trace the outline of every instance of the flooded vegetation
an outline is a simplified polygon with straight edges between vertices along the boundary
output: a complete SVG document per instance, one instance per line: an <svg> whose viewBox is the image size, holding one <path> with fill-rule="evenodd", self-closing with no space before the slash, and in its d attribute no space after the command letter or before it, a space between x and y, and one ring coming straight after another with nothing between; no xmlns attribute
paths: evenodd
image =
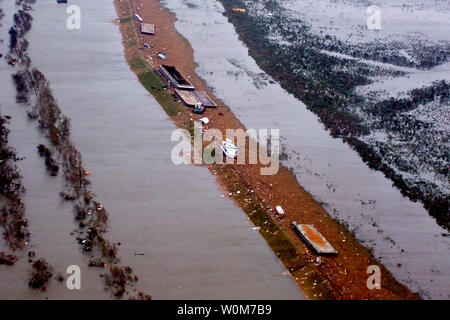
<svg viewBox="0 0 450 320"><path fill-rule="evenodd" d="M18 261L18 257L10 254L6 254L5 252L0 252L0 264L8 265L12 265L16 262Z"/></svg>
<svg viewBox="0 0 450 320"><path fill-rule="evenodd" d="M18 70L12 76L16 89L16 102L34 106L27 113L30 120L37 120L40 132L48 139L52 149L42 144L37 146L40 156L45 158L45 165L51 176L56 176L60 168L52 154L56 153L60 159L63 175L66 182L60 194L62 200L72 202L75 215L75 220L78 224L78 235L77 240L84 252L89 252L93 258L89 264L104 267L108 264L112 265L111 270L112 277L105 277L105 284L107 288L111 288L114 297L123 298L128 287L138 280L132 276L131 267L118 265L119 261L117 245L105 239L103 235L107 232L108 216L107 211L95 197L94 193L86 188L92 183L87 177L91 173L84 168L81 155L70 140L70 119L63 115L44 75L40 70L31 67L32 63L28 51L28 41L25 37L31 29L33 17L27 12L32 8L18 1L16 6L23 5L14 15L14 23L9 32L10 38L9 53L6 58L9 64L13 66L17 64ZM8 160L16 161L15 154L12 149L5 147L3 152L5 169L2 173L4 182L3 193L11 203L2 209L3 215L2 224L5 230L5 238L9 240L12 246L23 248L30 234L25 231L28 223L24 216L24 208L18 193L25 191L20 182L20 176ZM45 286L53 274L52 268L45 260L41 259L32 263L33 271L29 285L33 288L40 288L45 291ZM4 128L2 141L6 144L8 131ZM7 119L1 119L2 128Z"/></svg>
<svg viewBox="0 0 450 320"><path fill-rule="evenodd" d="M40 259L32 262L32 268L31 277L29 281L29 286L34 289L39 289L43 291L47 290L46 286L49 281L53 275L53 269L44 259Z"/></svg>
<svg viewBox="0 0 450 320"><path fill-rule="evenodd" d="M46 167L49 172L52 176L56 176L57 175L59 170L59 166L57 165L55 160L52 157L51 150L43 144L39 144L37 148L40 156L45 158L45 161Z"/></svg>
<svg viewBox="0 0 450 320"><path fill-rule="evenodd" d="M15 162L19 160L14 149L8 145L8 138L9 130L6 126L8 122L7 116L0 116L0 180L1 210L0 225L3 229L3 237L9 244L10 250L23 249L29 240L30 236L28 229L28 221L25 214L25 208L21 196L25 191L22 181L22 177L19 172ZM8 261L7 256L3 256L6 257L4 261Z"/></svg>
<svg viewBox="0 0 450 320"><path fill-rule="evenodd" d="M307 16L300 14L302 5L289 2L265 1L246 1L222 0L226 15L260 67L291 93L305 103L308 109L317 114L333 137L340 137L359 153L362 159L373 169L382 171L404 194L414 201L420 201L440 225L448 229L450 218L448 206L450 188L446 171L448 164L448 139L449 133L444 120L449 115L448 102L448 82L445 80L404 92L405 97L401 101L377 99L377 93L365 95L355 93L358 87L373 84L375 78L388 78L405 77L416 70L427 70L447 63L450 52L447 39L441 42L424 41L417 39L376 40L354 43L343 39L338 32L348 32L345 27L326 28L326 23L311 26ZM430 119L419 119L410 112L422 108L432 102L441 105L440 115L441 121L432 125ZM340 7L328 6L321 9L332 13ZM368 33L360 30L353 32L363 38ZM246 12L233 12L234 7L245 8ZM314 8L324 3L320 1L309 5ZM418 92L424 93L419 100Z"/></svg>

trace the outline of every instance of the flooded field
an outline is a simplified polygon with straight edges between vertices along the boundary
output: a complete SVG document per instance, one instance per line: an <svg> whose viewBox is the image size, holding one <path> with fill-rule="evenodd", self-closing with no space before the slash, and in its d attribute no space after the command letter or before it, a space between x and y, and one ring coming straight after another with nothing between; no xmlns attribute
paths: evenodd
<svg viewBox="0 0 450 320"><path fill-rule="evenodd" d="M66 25L66 5L58 5L53 1L38 1L33 7L33 28L28 36L33 64L39 68L51 82L51 87L63 113L71 119L72 140L82 155L86 168L91 171L92 190L106 207L110 215L108 238L120 243L119 252L121 260L132 267L139 278L136 288L158 299L304 299L302 294L279 261L243 213L227 198L222 198L214 178L206 168L190 166L174 166L169 158L172 146L170 135L175 128L161 108L137 81L126 65L118 27L112 22L116 17L111 1L95 2L83 0L77 2L83 12L81 30L67 30ZM30 290L27 285L30 267L24 249L19 263L12 267L0 266L0 299L52 298L57 299L105 299L111 297L104 289L99 270L87 269L88 257L82 254L71 232L75 227L71 205L62 205L58 199L62 178L48 176L43 160L38 155L36 147L45 140L36 127L36 123L27 121L25 107L15 103L15 92L10 75L13 69L2 60L0 64L0 79L3 84L0 88L2 114L12 115L10 143L24 160L18 162L27 191L24 197L32 236L31 243L33 250L52 264L56 272L64 273L68 265L79 265L82 270L82 289L70 291L53 279L46 294ZM1 38L7 39L7 29L12 22L12 13L16 11L13 1L0 1L0 5L6 13L1 30Z"/></svg>
<svg viewBox="0 0 450 320"><path fill-rule="evenodd" d="M304 104L285 91L257 66L253 59L248 55L248 50L239 39L233 27L222 14L225 9L216 1L189 0L162 1L166 7L177 15L176 29L188 39L194 49L199 73L214 91L215 95L223 100L247 128L279 128L289 159L284 163L294 170L300 183L335 217L348 226L362 244L373 249L374 255L402 282L425 298L448 299L450 283L450 240L445 230L437 225L420 203L413 203L402 195L383 174L369 169L355 152L339 139L333 139L312 113L307 110Z"/></svg>

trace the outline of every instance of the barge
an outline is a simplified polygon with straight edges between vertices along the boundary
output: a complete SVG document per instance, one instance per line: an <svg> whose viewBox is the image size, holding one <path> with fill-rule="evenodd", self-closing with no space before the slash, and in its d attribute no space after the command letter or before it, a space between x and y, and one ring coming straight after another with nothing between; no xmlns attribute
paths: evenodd
<svg viewBox="0 0 450 320"><path fill-rule="evenodd" d="M191 91L182 90L174 89L175 92L178 97L182 100L185 105L193 107L194 106L198 104L199 102L196 98L191 92Z"/></svg>
<svg viewBox="0 0 450 320"><path fill-rule="evenodd" d="M159 71L162 75L169 83L170 85L176 89L183 90L193 91L195 88L176 68L177 67L166 65L162 65L159 67Z"/></svg>
<svg viewBox="0 0 450 320"><path fill-rule="evenodd" d="M203 91L196 91L192 92L193 96L200 102L201 102L203 106L208 107L213 107L213 108L217 107L217 104Z"/></svg>
<svg viewBox="0 0 450 320"><path fill-rule="evenodd" d="M303 224L298 224L293 220L292 226L296 232L316 254L323 255L337 255L337 251L313 225Z"/></svg>
<svg viewBox="0 0 450 320"><path fill-rule="evenodd" d="M217 107L216 103L204 92L202 91L190 91L174 89L174 90L176 94L183 102L186 106L188 106L192 107L197 105L200 104L206 108L207 107Z"/></svg>

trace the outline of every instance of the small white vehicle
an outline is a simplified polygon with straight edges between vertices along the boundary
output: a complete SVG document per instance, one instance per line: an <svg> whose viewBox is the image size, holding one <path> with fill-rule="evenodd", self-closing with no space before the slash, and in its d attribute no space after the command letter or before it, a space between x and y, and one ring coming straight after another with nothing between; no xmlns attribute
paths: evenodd
<svg viewBox="0 0 450 320"><path fill-rule="evenodd" d="M226 140L222 142L222 144L221 149L225 156L232 159L236 158L237 154L237 148L230 139L226 139Z"/></svg>
<svg viewBox="0 0 450 320"><path fill-rule="evenodd" d="M210 122L208 118L206 117L202 118L198 120L203 124L201 125L206 125Z"/></svg>
<svg viewBox="0 0 450 320"><path fill-rule="evenodd" d="M160 59L165 60L167 59L167 53L163 52L160 52L157 54Z"/></svg>

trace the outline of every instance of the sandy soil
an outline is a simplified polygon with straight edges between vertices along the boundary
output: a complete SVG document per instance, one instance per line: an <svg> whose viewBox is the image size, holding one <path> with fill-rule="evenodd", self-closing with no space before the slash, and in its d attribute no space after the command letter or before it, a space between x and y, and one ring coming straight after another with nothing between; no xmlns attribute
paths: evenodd
<svg viewBox="0 0 450 320"><path fill-rule="evenodd" d="M216 175L219 184L228 195L230 188L255 191L245 198L232 196L235 204L244 209L250 201L257 201L271 212L272 219L288 236L295 245L300 260L306 262L301 263L298 268L289 268L291 274L307 297L311 299L329 298L346 299L419 299L418 295L409 291L406 287L396 281L387 269L341 225L330 216L299 184L296 178L285 168L281 166L277 175L265 176L260 175L261 165L213 165L208 167L212 174ZM196 119L206 116L210 119L210 128L217 128L223 132L227 129L245 128L229 109L209 90L207 84L194 72L197 66L194 61L193 50L188 41L177 32L174 25L176 17L165 9L157 0L115 0L116 9L120 18L117 22L122 33L126 58L129 63L136 55L146 58L154 69L161 63L176 66L198 90L204 90L218 105L217 109L209 109L201 116L193 114L186 107L186 111L170 118L177 126L181 126L191 118ZM319 265L315 261L317 257L294 232L291 226L292 221L314 225L339 252L337 256L324 257ZM118 22L130 16L126 9L128 5L132 6L133 12L139 14L145 21L155 25L156 35L140 35L138 21L134 19L129 23ZM378 290L368 290L367 285L367 267L375 264L381 267L382 288ZM273 211L277 205L281 205L286 213L282 219ZM136 46L129 46L133 35L139 37L140 43ZM160 60L157 56L157 52L167 52L167 60ZM143 43L150 44L150 48L138 49L143 47Z"/></svg>

